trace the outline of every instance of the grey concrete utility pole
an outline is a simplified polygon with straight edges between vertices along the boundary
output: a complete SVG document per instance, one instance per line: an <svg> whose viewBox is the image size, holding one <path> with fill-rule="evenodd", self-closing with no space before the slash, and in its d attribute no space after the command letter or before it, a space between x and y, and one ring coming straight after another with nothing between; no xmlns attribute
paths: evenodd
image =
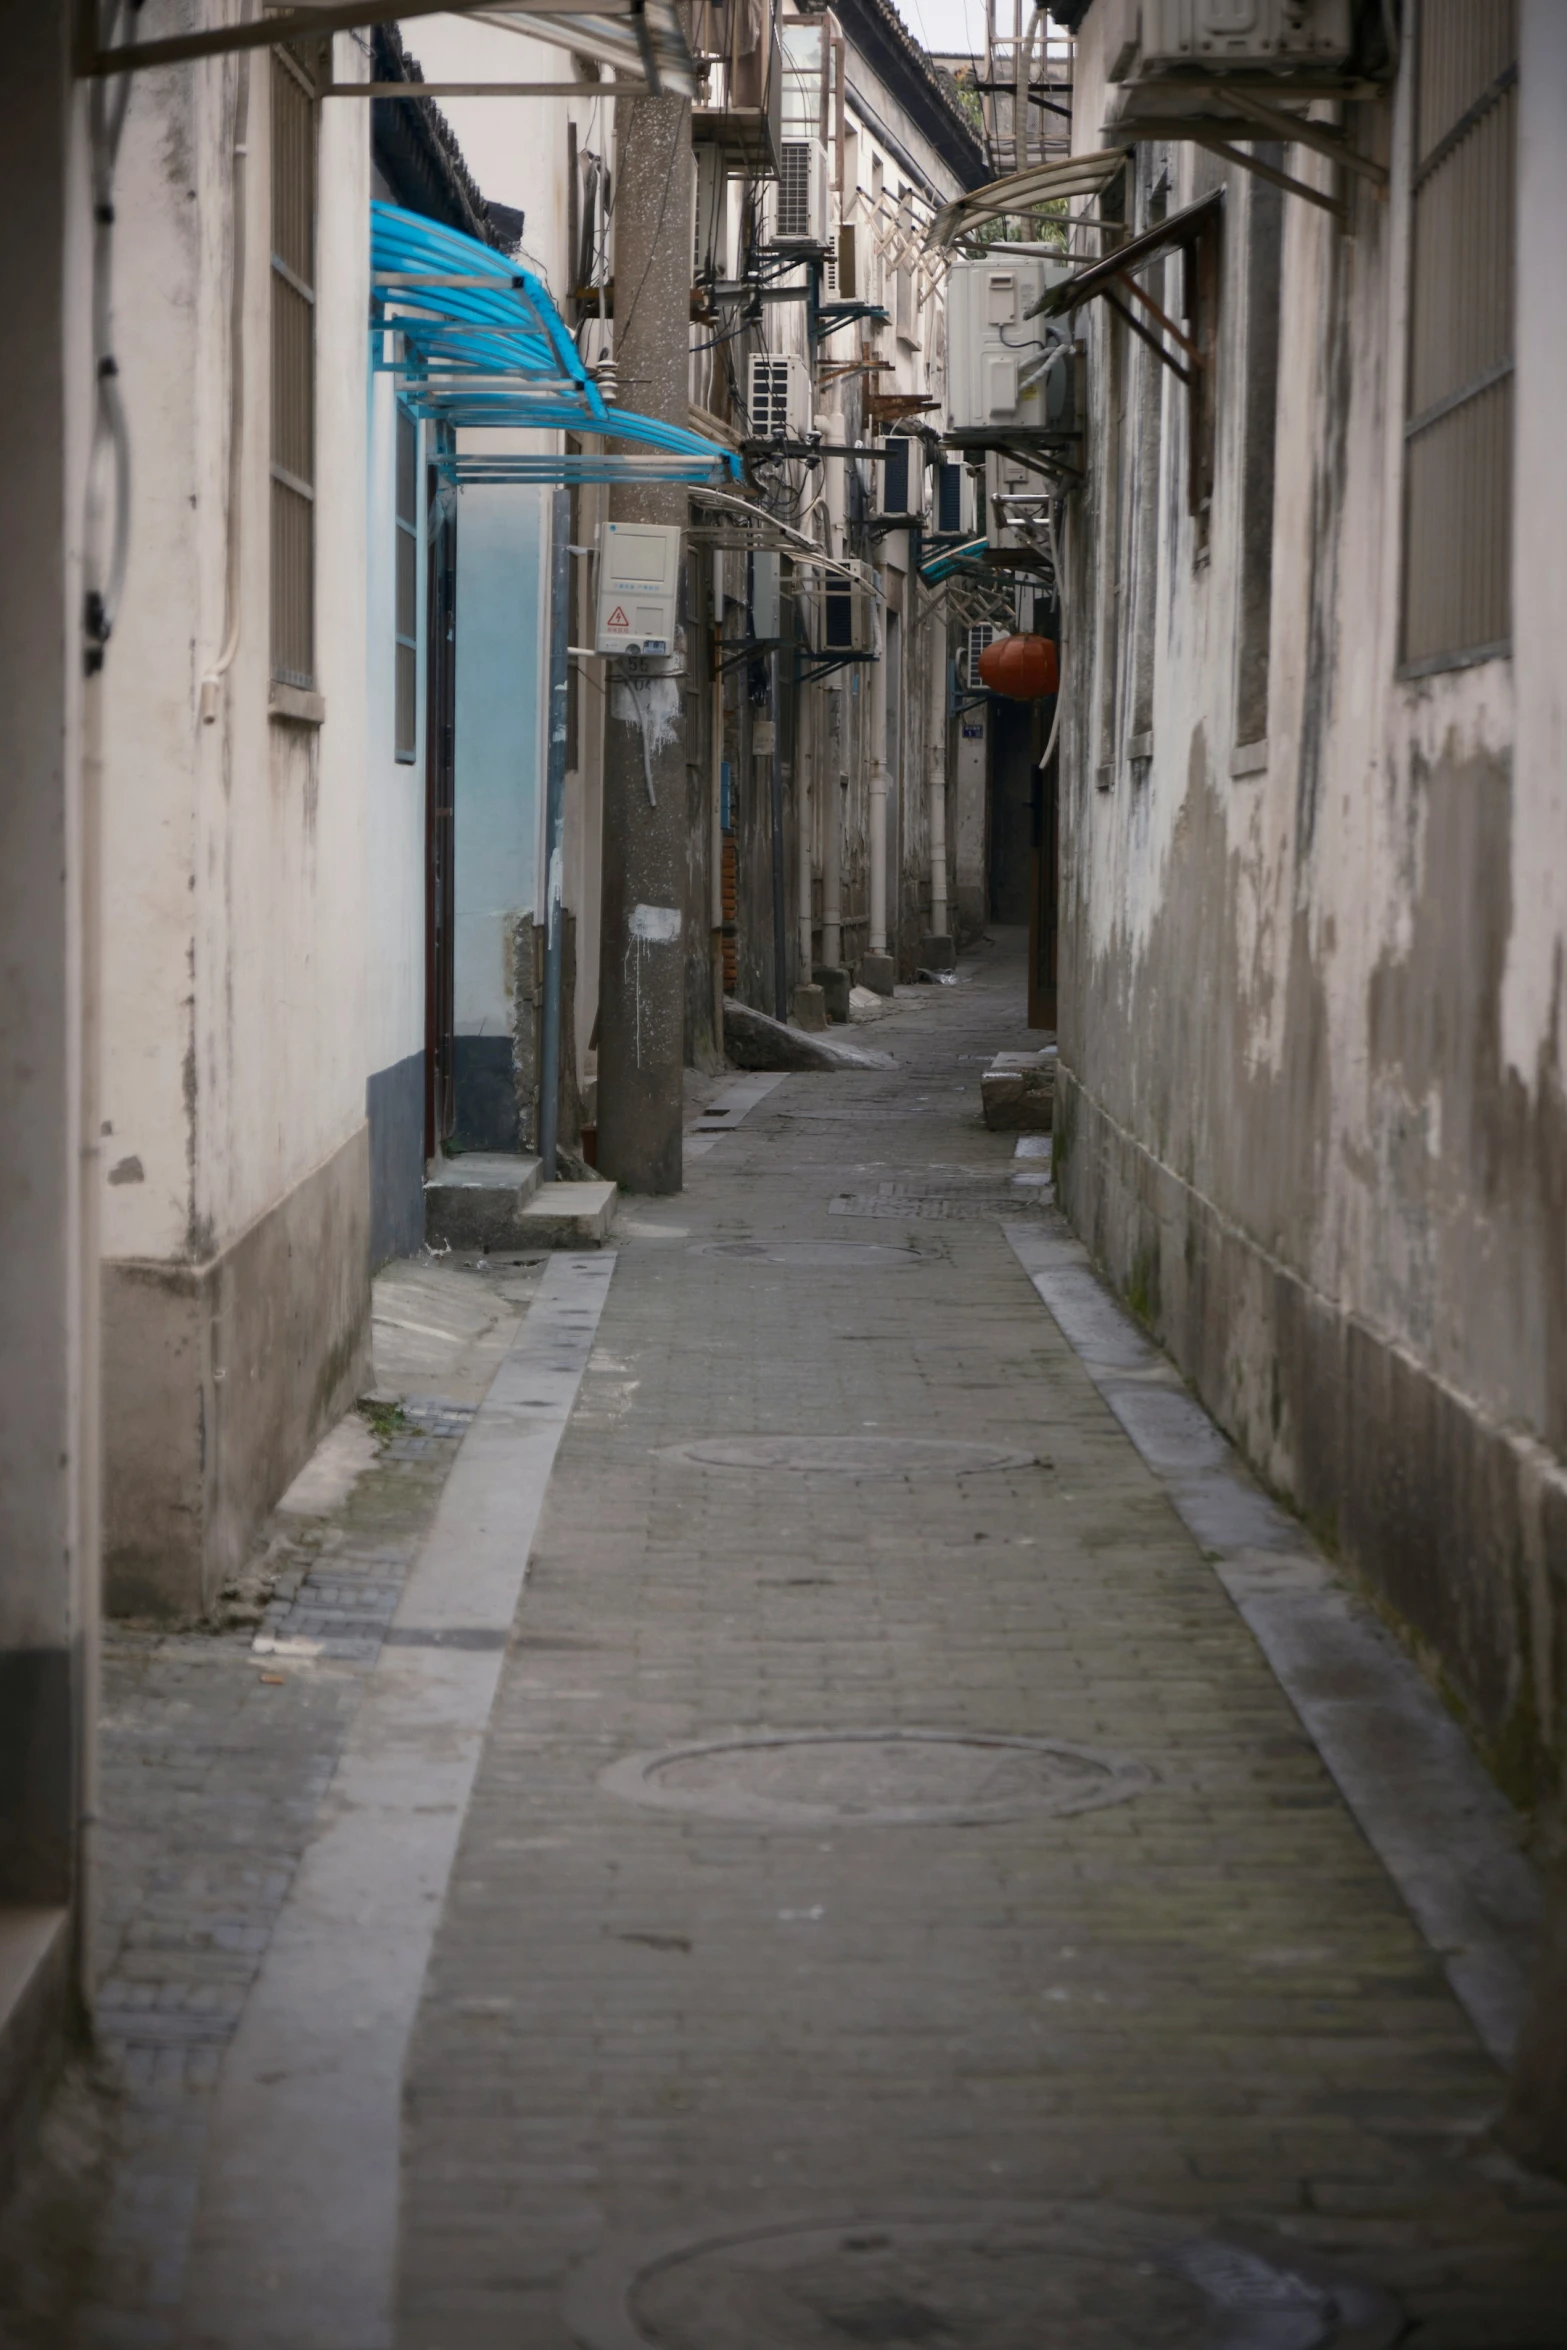
<svg viewBox="0 0 1567 2350"><path fill-rule="evenodd" d="M631 675L620 661L611 664L604 761L603 876L598 1067L598 1163L600 1171L634 1193L666 1194L681 1189L686 931L687 793L683 684L680 675ZM684 100L665 96L619 100L615 198L614 325L620 396L629 408L682 427L688 418L691 178L690 106ZM616 487L612 506L616 521L684 527L687 495L678 485L639 484Z"/></svg>

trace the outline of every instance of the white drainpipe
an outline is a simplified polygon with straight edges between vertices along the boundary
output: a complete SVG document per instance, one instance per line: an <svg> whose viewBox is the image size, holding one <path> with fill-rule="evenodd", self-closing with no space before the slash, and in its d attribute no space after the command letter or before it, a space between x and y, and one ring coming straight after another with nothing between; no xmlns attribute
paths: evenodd
<svg viewBox="0 0 1567 2350"><path fill-rule="evenodd" d="M931 934L940 937L948 934L948 899L946 821L947 718L946 709L946 631L939 618L928 625L926 754L931 870Z"/></svg>
<svg viewBox="0 0 1567 2350"><path fill-rule="evenodd" d="M872 956L885 956L887 949L887 800L889 780L886 758L887 711L887 677L885 604L878 598L878 625L881 638L881 658L869 665L870 707L869 854L870 864L869 951Z"/></svg>

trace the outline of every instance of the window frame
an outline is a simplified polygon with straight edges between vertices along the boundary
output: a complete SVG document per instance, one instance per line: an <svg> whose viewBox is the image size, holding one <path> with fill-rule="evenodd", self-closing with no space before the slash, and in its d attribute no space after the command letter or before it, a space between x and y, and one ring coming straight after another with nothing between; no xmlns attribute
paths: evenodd
<svg viewBox="0 0 1567 2350"><path fill-rule="evenodd" d="M1514 7L1512 60L1476 91L1422 154L1421 106L1425 44L1430 30L1428 0L1420 0L1411 30L1405 349L1401 445L1396 676L1409 681L1512 656L1511 554L1516 485L1516 455L1511 398L1516 362L1517 320L1516 251L1518 212L1518 168L1516 116L1511 141L1512 173L1496 228L1512 271L1508 292L1508 350L1414 411L1411 405L1421 387L1422 202L1470 139L1497 121L1502 108L1515 101L1518 82L1518 22ZM1499 485L1500 509L1493 519L1500 550L1495 583L1507 624L1502 633L1411 653L1412 582L1423 567L1416 550L1416 447L1436 428L1467 410L1478 414L1477 404L1505 385L1507 391L1505 480ZM1454 341L1475 329L1472 315L1450 328ZM1448 487L1462 466L1451 463L1436 476ZM1477 281L1484 269L1470 254L1464 263ZM1444 283L1450 309L1456 278Z"/></svg>
<svg viewBox="0 0 1567 2350"><path fill-rule="evenodd" d="M418 420L400 399L394 405L393 596L393 747L396 764L417 765L419 758L419 593L420 565L419 486L420 458ZM412 494L410 513L403 512L405 433L412 436L412 455L407 471ZM407 580L412 592L412 611L404 614L405 539L412 544ZM405 712L404 677L411 672L412 698ZM405 714L408 733L402 732Z"/></svg>
<svg viewBox="0 0 1567 2350"><path fill-rule="evenodd" d="M269 235L271 417L269 431L270 630L269 671L273 684L297 693L314 693L318 684L316 589L318 452L317 441L317 280L319 257L319 108L313 79L285 45L271 49ZM281 208L288 194L283 175L289 162L278 93L289 84L304 101L306 234L308 253L285 258L277 246L290 241ZM288 330L295 304L303 304L303 338ZM286 576L288 555L302 543L297 576ZM301 356L304 362L291 386L285 383L285 370ZM292 409L283 395L291 388L299 397ZM305 458L309 469L283 460ZM308 274L296 265L300 257L308 260Z"/></svg>

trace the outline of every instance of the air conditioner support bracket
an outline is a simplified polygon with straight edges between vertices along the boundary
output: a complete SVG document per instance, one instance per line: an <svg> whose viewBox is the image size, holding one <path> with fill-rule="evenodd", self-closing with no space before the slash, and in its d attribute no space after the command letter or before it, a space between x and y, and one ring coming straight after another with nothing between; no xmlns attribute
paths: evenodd
<svg viewBox="0 0 1567 2350"><path fill-rule="evenodd" d="M1337 219L1342 227L1348 227L1348 209L1343 201L1278 169L1221 136L1191 129L1166 126L1163 136L1185 139L1309 202Z"/></svg>
<svg viewBox="0 0 1567 2350"><path fill-rule="evenodd" d="M821 654L797 649L795 657L795 684L817 681L835 671L849 666L870 664L879 657L872 652Z"/></svg>

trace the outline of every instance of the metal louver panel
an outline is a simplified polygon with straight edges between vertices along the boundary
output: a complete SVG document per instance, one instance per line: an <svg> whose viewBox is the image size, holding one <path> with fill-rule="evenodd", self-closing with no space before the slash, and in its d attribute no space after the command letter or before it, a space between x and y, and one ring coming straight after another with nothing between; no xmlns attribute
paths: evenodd
<svg viewBox="0 0 1567 2350"><path fill-rule="evenodd" d="M813 144L810 140L785 139L781 144L776 213L775 236L781 240L807 240L812 234L811 205L811 187Z"/></svg>

